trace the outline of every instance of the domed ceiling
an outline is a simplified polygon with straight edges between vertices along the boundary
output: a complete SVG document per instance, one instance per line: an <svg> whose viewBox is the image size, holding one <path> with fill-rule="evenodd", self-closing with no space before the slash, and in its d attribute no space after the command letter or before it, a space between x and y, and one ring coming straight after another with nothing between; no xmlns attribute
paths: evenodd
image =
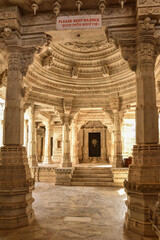
<svg viewBox="0 0 160 240"><path fill-rule="evenodd" d="M52 43L50 47L36 58L33 65L31 66L27 76L27 82L32 86L55 91L56 90L63 94L78 95L88 94L91 95L101 94L106 95L115 92L120 92L122 95L128 93L129 88L135 91L135 75L129 68L127 62L123 60L120 49L113 44L108 43L106 39L98 41L84 41Z"/></svg>

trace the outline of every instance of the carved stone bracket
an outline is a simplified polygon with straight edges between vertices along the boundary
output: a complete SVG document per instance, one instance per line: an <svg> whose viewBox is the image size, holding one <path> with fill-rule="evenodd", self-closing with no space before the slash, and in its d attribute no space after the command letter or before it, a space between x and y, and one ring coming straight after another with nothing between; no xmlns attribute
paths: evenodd
<svg viewBox="0 0 160 240"><path fill-rule="evenodd" d="M109 98L111 108L113 112L115 111L119 111L120 109L120 100L119 93L117 93L110 95Z"/></svg>
<svg viewBox="0 0 160 240"><path fill-rule="evenodd" d="M69 119L69 115L71 111L72 107L72 99L64 99L63 102L64 116L64 118L68 119L67 118Z"/></svg>
<svg viewBox="0 0 160 240"><path fill-rule="evenodd" d="M23 87L21 91L22 91L22 97L23 97L25 102L26 102L29 96L29 93L31 89L30 87Z"/></svg>

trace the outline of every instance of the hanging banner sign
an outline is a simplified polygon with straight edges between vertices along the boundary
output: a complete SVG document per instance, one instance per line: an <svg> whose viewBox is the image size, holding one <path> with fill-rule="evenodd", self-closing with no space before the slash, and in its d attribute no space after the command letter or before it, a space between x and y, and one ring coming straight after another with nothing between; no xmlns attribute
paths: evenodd
<svg viewBox="0 0 160 240"><path fill-rule="evenodd" d="M57 17L56 28L58 30L64 30L81 29L94 29L101 28L102 21L101 20L101 15L78 15L74 16L63 16Z"/></svg>

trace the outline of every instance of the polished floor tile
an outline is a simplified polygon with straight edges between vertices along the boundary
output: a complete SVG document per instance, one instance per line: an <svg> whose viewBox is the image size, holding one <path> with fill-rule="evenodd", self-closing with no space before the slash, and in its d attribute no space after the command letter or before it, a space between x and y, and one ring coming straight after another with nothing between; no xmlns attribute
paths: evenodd
<svg viewBox="0 0 160 240"><path fill-rule="evenodd" d="M123 189L107 187L72 187L56 186L52 183L36 183L36 187L33 196L34 194L35 201L33 205L35 213L35 220L32 225L20 229L5 231L0 230L0 240L146 240L137 236L130 232L125 232L123 228L124 218L126 209L125 205L126 195Z"/></svg>

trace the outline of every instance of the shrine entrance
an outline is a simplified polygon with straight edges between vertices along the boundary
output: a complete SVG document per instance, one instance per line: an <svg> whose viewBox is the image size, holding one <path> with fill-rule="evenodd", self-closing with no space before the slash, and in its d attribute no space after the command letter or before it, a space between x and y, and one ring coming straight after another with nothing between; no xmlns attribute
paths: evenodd
<svg viewBox="0 0 160 240"><path fill-rule="evenodd" d="M101 157L101 137L100 132L97 132L93 133L89 133L89 157Z"/></svg>

